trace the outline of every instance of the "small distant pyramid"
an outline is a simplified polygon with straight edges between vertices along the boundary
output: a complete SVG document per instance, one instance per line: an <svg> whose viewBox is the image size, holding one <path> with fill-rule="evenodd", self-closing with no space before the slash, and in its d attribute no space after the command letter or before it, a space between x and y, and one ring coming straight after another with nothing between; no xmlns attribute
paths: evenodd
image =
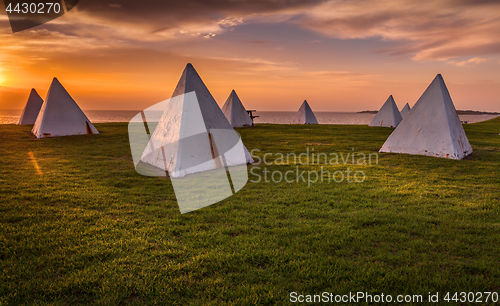
<svg viewBox="0 0 500 306"><path fill-rule="evenodd" d="M394 100L391 94L389 97L380 109L374 118L369 125L370 126L394 127L397 127L402 120L401 114L400 113Z"/></svg>
<svg viewBox="0 0 500 306"><path fill-rule="evenodd" d="M33 88L30 93L29 97L21 115L19 122L19 125L29 125L34 124L36 120L44 101L43 100L39 95L35 89Z"/></svg>
<svg viewBox="0 0 500 306"><path fill-rule="evenodd" d="M442 76L438 74L399 126L393 132L386 141L379 152L386 152L414 154L454 159L462 159L466 156L472 153L472 149L464 130Z"/></svg>
<svg viewBox="0 0 500 306"><path fill-rule="evenodd" d="M222 111L229 122L233 127L253 126L253 122L235 91L233 89L222 108Z"/></svg>
<svg viewBox="0 0 500 306"><path fill-rule="evenodd" d="M402 118L403 118L408 114L411 109L408 103L403 107L403 108L400 113Z"/></svg>
<svg viewBox="0 0 500 306"><path fill-rule="evenodd" d="M318 124L318 122L316 118L314 113L310 107L306 99L304 101L296 114L295 118L292 122L292 124Z"/></svg>
<svg viewBox="0 0 500 306"><path fill-rule="evenodd" d="M42 106L32 130L32 133L38 138L86 134L97 134L99 133L75 101L56 78L54 78L48 91L46 99Z"/></svg>
<svg viewBox="0 0 500 306"><path fill-rule="evenodd" d="M188 174L221 168L221 164L218 156L226 151L219 146L223 142L219 135L223 134L230 138L234 138L232 135L238 135L226 118L206 86L192 65L188 63L185 68L171 98L142 155L141 161L163 170L168 171L170 176L175 178L184 176ZM224 163L228 166L234 166L253 162L252 157L243 144L244 158L238 155L233 158L226 156ZM235 138L234 145L239 140Z"/></svg>

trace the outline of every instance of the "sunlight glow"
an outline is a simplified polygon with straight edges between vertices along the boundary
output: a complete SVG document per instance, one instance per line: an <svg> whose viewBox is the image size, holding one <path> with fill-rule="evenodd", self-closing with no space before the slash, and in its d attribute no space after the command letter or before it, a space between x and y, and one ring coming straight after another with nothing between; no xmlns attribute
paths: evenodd
<svg viewBox="0 0 500 306"><path fill-rule="evenodd" d="M40 168L32 152L28 152L28 154L31 160L38 175L43 175L43 173Z"/></svg>
<svg viewBox="0 0 500 306"><path fill-rule="evenodd" d="M2 85L2 84L6 79L5 75L2 73L2 68L0 68L0 85Z"/></svg>

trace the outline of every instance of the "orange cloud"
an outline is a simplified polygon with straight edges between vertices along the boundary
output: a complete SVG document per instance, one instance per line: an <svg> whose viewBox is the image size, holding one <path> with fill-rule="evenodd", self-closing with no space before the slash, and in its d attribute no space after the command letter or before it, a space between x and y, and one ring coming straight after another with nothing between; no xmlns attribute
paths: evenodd
<svg viewBox="0 0 500 306"><path fill-rule="evenodd" d="M475 57L467 60L461 61L448 61L448 63L453 64L460 67L471 66L482 63L486 62L490 59L484 58Z"/></svg>
<svg viewBox="0 0 500 306"><path fill-rule="evenodd" d="M397 46L383 50L397 55L406 54L411 55L413 60L419 61L426 60L445 60L456 57L483 54L500 54L500 19L498 19L499 1L430 1L396 0L373 0L351 1L344 0L326 2L304 13L304 17L295 22L300 25L328 36L344 39L362 39L371 37L400 42Z"/></svg>

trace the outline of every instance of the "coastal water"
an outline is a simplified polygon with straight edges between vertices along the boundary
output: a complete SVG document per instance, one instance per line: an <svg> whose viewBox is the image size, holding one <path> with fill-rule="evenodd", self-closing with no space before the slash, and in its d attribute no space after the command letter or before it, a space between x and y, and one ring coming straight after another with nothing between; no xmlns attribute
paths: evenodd
<svg viewBox="0 0 500 306"><path fill-rule="evenodd" d="M320 124L335 124L358 125L368 125L376 115L372 113L342 112L315 112L315 116ZM294 118L295 112L255 112L254 115L260 116L254 119L255 123L289 124L292 120ZM460 120L467 123L473 123L493 119L499 115L459 115Z"/></svg>
<svg viewBox="0 0 500 306"><path fill-rule="evenodd" d="M315 112L317 119L320 124L337 124L360 125L368 125L376 114L368 113L343 112ZM92 123L119 122L129 122L139 111L94 110L89 110L84 112ZM253 114L260 117L255 118L255 123L290 124L296 112L261 111L258 111ZM0 124L17 124L22 110L0 110ZM499 115L459 115L460 119L465 122L470 123L478 122L488 120L496 117Z"/></svg>

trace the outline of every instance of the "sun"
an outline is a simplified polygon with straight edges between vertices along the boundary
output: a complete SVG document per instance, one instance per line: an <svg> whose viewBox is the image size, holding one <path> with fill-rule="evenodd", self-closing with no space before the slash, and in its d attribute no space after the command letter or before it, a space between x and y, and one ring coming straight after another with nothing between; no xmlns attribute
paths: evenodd
<svg viewBox="0 0 500 306"><path fill-rule="evenodd" d="M2 73L2 68L0 68L0 87L6 79L6 78L3 72Z"/></svg>

